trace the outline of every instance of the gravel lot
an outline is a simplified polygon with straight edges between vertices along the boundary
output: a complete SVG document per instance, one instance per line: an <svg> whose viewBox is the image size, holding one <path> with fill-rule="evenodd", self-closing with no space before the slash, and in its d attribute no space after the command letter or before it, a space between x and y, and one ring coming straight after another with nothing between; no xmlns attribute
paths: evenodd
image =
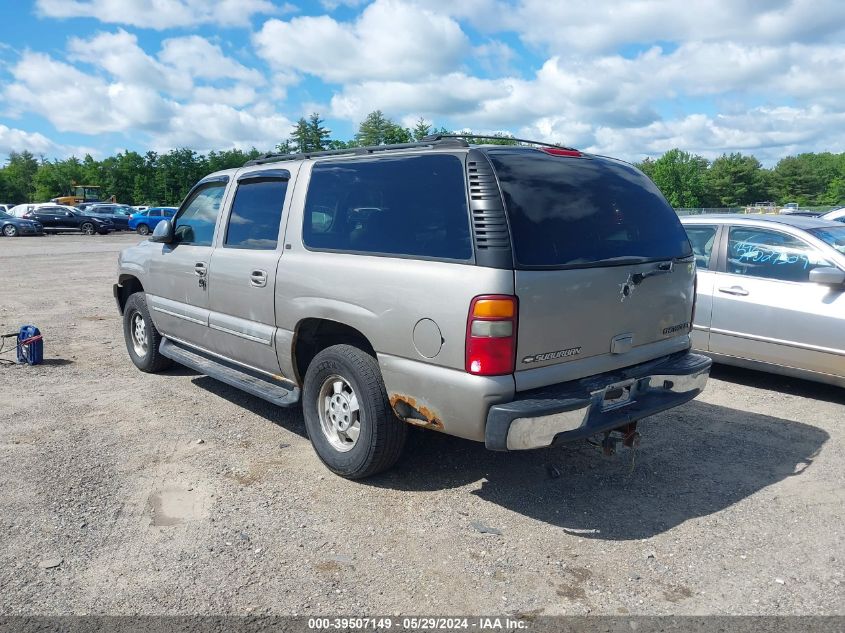
<svg viewBox="0 0 845 633"><path fill-rule="evenodd" d="M312 454L299 409L283 410L183 368L155 376L139 373L128 359L111 292L118 250L138 240L132 235L0 239L0 332L15 331L23 322L36 324L45 335L45 364L38 367L0 366L0 614L491 614L845 614L843 515L845 390L751 372L719 368L700 399L640 424L644 440L633 464L628 450L609 460L587 445L511 454L489 453L481 445L427 432L414 432L405 458L393 472L365 482L348 482L329 474Z"/></svg>

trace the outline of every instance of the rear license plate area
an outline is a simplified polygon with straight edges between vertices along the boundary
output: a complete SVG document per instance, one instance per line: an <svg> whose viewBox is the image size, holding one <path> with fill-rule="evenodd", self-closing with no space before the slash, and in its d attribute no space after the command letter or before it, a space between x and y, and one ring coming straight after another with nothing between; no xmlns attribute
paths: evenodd
<svg viewBox="0 0 845 633"><path fill-rule="evenodd" d="M634 390L634 381L627 381L625 382L607 386L603 392L600 405L602 411L613 409L627 405L632 401L632 397Z"/></svg>

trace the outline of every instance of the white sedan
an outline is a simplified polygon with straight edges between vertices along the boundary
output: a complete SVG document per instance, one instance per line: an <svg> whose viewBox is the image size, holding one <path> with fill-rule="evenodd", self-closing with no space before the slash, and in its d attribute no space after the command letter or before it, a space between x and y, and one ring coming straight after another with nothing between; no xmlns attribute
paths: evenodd
<svg viewBox="0 0 845 633"><path fill-rule="evenodd" d="M835 209L821 216L822 219L828 220L832 220L845 223L845 207Z"/></svg>
<svg viewBox="0 0 845 633"><path fill-rule="evenodd" d="M720 214L682 217L682 221L689 237L697 263L697 301L691 338L694 348L711 356L717 362L819 381L845 387L845 225L819 218L788 215L757 216Z"/></svg>

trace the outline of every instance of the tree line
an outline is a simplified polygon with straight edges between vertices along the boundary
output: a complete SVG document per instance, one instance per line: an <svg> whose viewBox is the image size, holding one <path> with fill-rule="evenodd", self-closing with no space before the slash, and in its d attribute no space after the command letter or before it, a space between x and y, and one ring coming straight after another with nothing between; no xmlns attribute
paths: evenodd
<svg viewBox="0 0 845 633"><path fill-rule="evenodd" d="M737 153L724 154L712 161L679 149L672 149L657 159L646 159L637 165L656 183L674 208L707 207L740 207L759 202L773 202L777 204L796 203L803 207L845 205L845 153L804 153L783 158L771 169L764 168L754 156Z"/></svg>
<svg viewBox="0 0 845 633"><path fill-rule="evenodd" d="M163 153L125 151L98 161L88 154L82 159L46 160L27 151L11 152L6 163L0 170L0 203L42 202L70 193L73 184L100 185L104 199L114 195L118 201L129 204L177 205L196 181L210 172L240 166L264 153L257 149L213 151L203 155L186 147ZM802 206L815 206L845 204L845 153L806 153L783 158L771 169L764 168L754 156L737 153L724 154L712 161L679 149L673 149L656 159L648 158L637 164L657 185L674 207L738 207L761 201L795 202ZM418 141L432 133L451 133L443 127L435 128L421 117L413 127L403 127L376 109L361 122L352 139L336 140L317 113L300 118L293 127L288 138L281 141L272 151L280 154L299 153ZM517 144L516 140L505 134L497 134L494 140L466 139L485 143Z"/></svg>

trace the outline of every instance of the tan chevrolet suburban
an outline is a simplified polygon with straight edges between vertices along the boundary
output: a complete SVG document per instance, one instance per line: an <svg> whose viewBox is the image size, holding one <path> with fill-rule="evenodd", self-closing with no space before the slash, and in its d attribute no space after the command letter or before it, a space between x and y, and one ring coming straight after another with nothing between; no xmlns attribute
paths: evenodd
<svg viewBox="0 0 845 633"><path fill-rule="evenodd" d="M162 221L148 240L121 252L115 296L122 315L128 355L141 371L156 372L178 363L281 406L302 405L308 434L319 458L337 475L359 479L391 467L402 454L408 423L484 443L491 450L522 450L591 437L611 453L618 442L630 446L638 442L637 421L690 400L704 389L711 360L689 351L694 306L695 260L682 225L655 185L631 164L558 146L526 141L519 146L469 145L464 138L437 135L416 143L293 155L267 155L240 168L210 174L194 186L172 221Z"/></svg>

